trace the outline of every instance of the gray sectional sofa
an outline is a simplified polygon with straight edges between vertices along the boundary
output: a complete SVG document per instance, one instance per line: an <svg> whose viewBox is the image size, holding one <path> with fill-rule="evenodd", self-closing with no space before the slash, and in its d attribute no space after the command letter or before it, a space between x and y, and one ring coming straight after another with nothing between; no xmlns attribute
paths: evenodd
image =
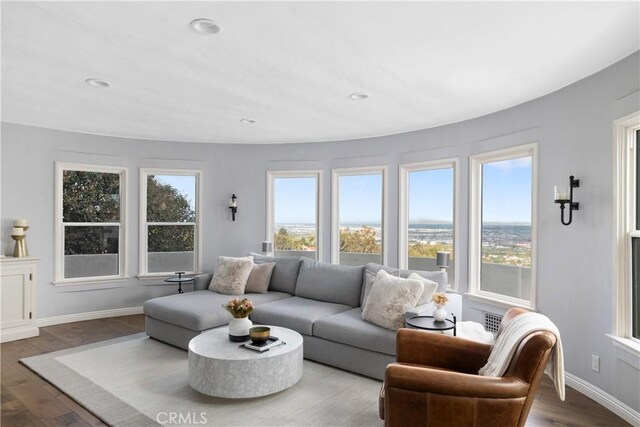
<svg viewBox="0 0 640 427"><path fill-rule="evenodd" d="M251 293L243 295L254 301L255 307L250 319L255 323L281 326L295 330L304 337L304 354L305 358L382 380L386 366L395 360L395 332L372 324L362 319L362 302L365 270L376 271L383 266L372 264L357 267L332 265L298 257L281 257L275 258L254 256L254 263L276 262L267 294ZM194 291L152 299L143 304L147 333L150 337L187 350L189 341L203 331L227 325L232 316L221 307L234 296L221 294L208 290L211 274L196 276ZM439 284L438 291L446 288L447 276L445 272L417 272ZM461 316L461 295L449 293L448 312ZM430 315L435 308L432 302L415 308L407 312L407 317L422 314ZM396 271L400 276L405 277L412 273L408 270Z"/></svg>

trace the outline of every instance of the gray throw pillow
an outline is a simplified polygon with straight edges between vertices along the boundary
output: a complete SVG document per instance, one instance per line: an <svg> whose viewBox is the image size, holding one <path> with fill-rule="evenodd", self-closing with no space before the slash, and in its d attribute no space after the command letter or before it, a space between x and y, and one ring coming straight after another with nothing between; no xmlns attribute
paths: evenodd
<svg viewBox="0 0 640 427"><path fill-rule="evenodd" d="M209 286L209 290L228 295L239 295L244 294L247 281L253 266L253 256L239 258L220 256L213 276Z"/></svg>
<svg viewBox="0 0 640 427"><path fill-rule="evenodd" d="M253 256L255 264L261 264L275 262L276 264L273 271L269 288L268 290L288 293L292 295L295 294L296 285L302 259L301 257L270 257L254 253L249 254Z"/></svg>
<svg viewBox="0 0 640 427"><path fill-rule="evenodd" d="M273 270L276 263L272 263L258 264L254 264L246 284L245 293L267 293L269 286Z"/></svg>
<svg viewBox="0 0 640 427"><path fill-rule="evenodd" d="M407 279L391 276L385 270L380 270L377 275L370 292L362 312L362 318L366 321L390 330L396 331L404 326L407 311L415 307L424 289L423 283L419 280Z"/></svg>
<svg viewBox="0 0 640 427"><path fill-rule="evenodd" d="M378 271L383 270L390 274L390 275L398 277L399 275L399 270L391 267L387 267L376 263L367 263L364 270L363 277L363 283L362 292L360 300L360 305L364 307L367 298L370 292L372 285L376 278Z"/></svg>

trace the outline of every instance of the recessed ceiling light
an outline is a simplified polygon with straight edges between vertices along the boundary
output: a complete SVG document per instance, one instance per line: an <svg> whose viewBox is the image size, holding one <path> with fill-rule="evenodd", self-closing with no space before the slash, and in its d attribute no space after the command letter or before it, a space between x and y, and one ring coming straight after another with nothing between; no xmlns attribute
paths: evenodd
<svg viewBox="0 0 640 427"><path fill-rule="evenodd" d="M369 97L367 94L359 92L354 92L349 95L349 98L353 100L360 100L365 99Z"/></svg>
<svg viewBox="0 0 640 427"><path fill-rule="evenodd" d="M93 78L91 78L84 80L87 84L92 86L101 88L106 87L110 87L111 85L112 84L107 81Z"/></svg>
<svg viewBox="0 0 640 427"><path fill-rule="evenodd" d="M251 119L244 118L239 121L243 124L252 124L256 123L256 121Z"/></svg>
<svg viewBox="0 0 640 427"><path fill-rule="evenodd" d="M191 21L190 25L194 31L203 34L216 34L222 32L223 28L210 19L196 19Z"/></svg>

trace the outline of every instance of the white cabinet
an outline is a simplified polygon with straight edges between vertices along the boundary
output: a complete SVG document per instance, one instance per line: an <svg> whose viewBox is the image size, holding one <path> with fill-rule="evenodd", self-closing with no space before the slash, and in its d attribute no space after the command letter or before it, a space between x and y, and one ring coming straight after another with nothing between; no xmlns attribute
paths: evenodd
<svg viewBox="0 0 640 427"><path fill-rule="evenodd" d="M39 329L35 323L36 316L35 307L37 283L36 276L39 258L29 257L21 258L5 257L0 259L0 342L4 342L27 338L39 335Z"/></svg>

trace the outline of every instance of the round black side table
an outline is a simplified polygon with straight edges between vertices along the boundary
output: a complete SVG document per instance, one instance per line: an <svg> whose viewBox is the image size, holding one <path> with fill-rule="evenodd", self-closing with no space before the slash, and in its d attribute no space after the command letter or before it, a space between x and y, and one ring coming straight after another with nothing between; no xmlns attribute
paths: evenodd
<svg viewBox="0 0 640 427"><path fill-rule="evenodd" d="M406 320L406 324L411 327L418 329L426 330L431 331L442 331L453 330L453 336L456 336L456 316L452 315L453 320L447 319L443 321L437 321L431 316L415 316L410 318Z"/></svg>
<svg viewBox="0 0 640 427"><path fill-rule="evenodd" d="M165 282L173 284L174 283L178 283L178 292L179 294L183 293L182 286L183 283L189 283L194 282L194 277L192 276L181 276L186 273L184 272L176 272L177 276L178 277L171 277L164 279Z"/></svg>

